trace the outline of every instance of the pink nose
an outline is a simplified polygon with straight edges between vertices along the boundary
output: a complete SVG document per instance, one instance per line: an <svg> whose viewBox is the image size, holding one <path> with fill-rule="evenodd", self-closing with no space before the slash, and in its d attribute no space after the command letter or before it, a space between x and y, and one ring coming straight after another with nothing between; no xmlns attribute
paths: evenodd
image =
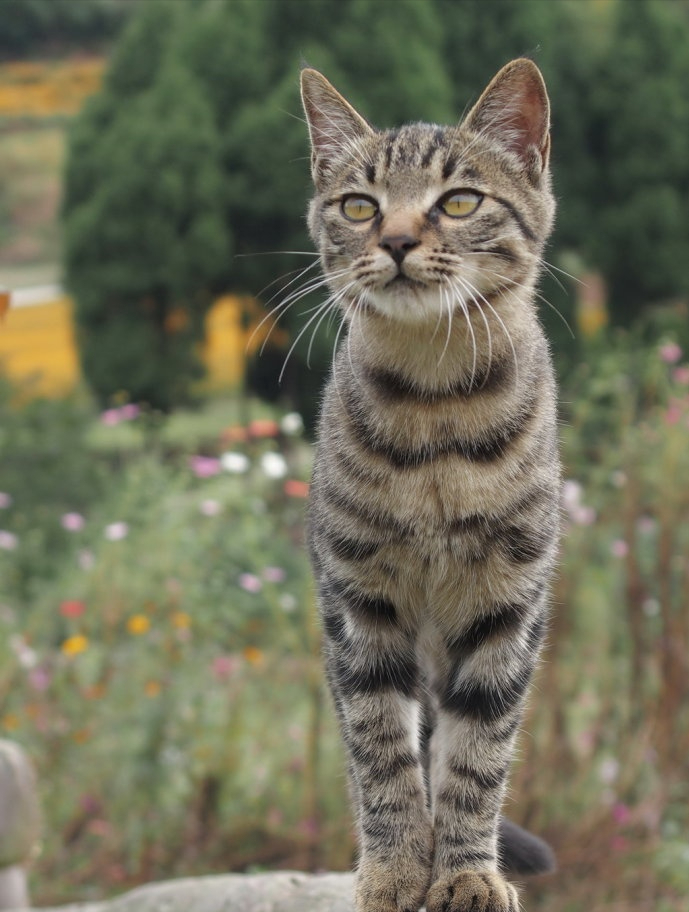
<svg viewBox="0 0 689 912"><path fill-rule="evenodd" d="M379 243L379 247L387 251L398 266L400 265L409 251L419 245L420 241L412 236L406 235L396 235L383 237Z"/></svg>

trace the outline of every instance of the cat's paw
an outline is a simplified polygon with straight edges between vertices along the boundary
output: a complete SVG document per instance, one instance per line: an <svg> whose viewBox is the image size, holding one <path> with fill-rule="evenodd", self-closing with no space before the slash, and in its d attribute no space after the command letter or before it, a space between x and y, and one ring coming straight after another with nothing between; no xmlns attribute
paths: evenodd
<svg viewBox="0 0 689 912"><path fill-rule="evenodd" d="M433 883L427 895L426 902L426 912L519 912L519 901L516 889L499 874L468 871L457 873L449 877L443 878Z"/></svg>
<svg viewBox="0 0 689 912"><path fill-rule="evenodd" d="M363 859L360 865L357 879L355 907L357 912L417 912L423 904L430 880L430 862L408 859L401 863L399 858L384 862Z"/></svg>

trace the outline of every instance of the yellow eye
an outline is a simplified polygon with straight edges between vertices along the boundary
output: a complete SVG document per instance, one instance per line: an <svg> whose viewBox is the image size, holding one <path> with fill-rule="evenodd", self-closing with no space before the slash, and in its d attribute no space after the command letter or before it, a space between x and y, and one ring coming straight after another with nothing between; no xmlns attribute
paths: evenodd
<svg viewBox="0 0 689 912"><path fill-rule="evenodd" d="M455 218L462 218L473 214L478 208L483 198L482 194L471 191L453 191L441 198L438 205L446 215Z"/></svg>
<svg viewBox="0 0 689 912"><path fill-rule="evenodd" d="M351 196L347 196L342 200L341 207L341 211L346 218L352 221L361 222L370 220L378 213L378 206L375 201L367 197Z"/></svg>

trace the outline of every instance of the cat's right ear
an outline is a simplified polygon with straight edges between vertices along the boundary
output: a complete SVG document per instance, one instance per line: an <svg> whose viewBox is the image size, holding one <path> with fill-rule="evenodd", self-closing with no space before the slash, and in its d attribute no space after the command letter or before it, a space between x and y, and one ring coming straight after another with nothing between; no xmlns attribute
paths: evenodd
<svg viewBox="0 0 689 912"><path fill-rule="evenodd" d="M314 182L319 188L324 177L331 169L333 162L351 153L351 149L356 140L372 134L373 129L337 91L322 74L312 68L304 68L301 73L301 96L310 134L312 154L312 173Z"/></svg>

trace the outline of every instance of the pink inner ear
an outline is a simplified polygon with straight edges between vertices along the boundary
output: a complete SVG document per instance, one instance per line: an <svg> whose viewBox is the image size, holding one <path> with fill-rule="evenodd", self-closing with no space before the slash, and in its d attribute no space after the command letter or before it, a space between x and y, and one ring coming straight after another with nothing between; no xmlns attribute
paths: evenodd
<svg viewBox="0 0 689 912"><path fill-rule="evenodd" d="M531 85L525 91L522 102L519 129L523 139L517 145L525 150L529 145L533 145L542 150L547 137L548 128L547 115L543 105L543 99L537 86Z"/></svg>
<svg viewBox="0 0 689 912"><path fill-rule="evenodd" d="M544 84L537 68L529 61L514 61L501 71L485 91L468 117L467 122L471 128L488 135L519 156L530 170L535 166L541 171L546 165L549 145L549 104ZM539 153L540 161L536 166L533 148Z"/></svg>

